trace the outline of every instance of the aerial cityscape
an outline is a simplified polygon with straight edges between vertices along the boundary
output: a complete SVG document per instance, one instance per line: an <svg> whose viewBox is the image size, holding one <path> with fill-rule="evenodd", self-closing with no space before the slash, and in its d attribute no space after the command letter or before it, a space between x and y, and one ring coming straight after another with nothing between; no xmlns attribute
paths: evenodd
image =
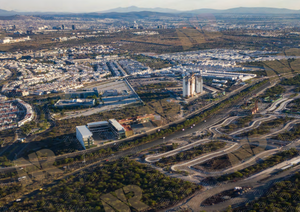
<svg viewBox="0 0 300 212"><path fill-rule="evenodd" d="M34 0L29 1L33 9L16 0L14 4L6 0L0 11L0 211L79 211L128 212L133 211L204 212L283 212L300 210L300 23L300 4L293 7L283 8L276 1L269 7L263 5L226 8L217 7L206 9L190 6L180 8L181 2L167 8L146 6L112 7L102 2L93 4L88 0L79 13L75 6L53 12L50 0L46 6L36 5ZM69 0L62 0L62 5L71 4ZM104 9L97 9L101 3Z"/></svg>

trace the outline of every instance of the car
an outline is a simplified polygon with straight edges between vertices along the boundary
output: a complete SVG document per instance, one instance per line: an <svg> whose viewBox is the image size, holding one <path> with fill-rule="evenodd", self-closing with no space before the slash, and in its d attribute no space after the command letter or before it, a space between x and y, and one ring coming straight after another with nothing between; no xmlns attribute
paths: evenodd
<svg viewBox="0 0 300 212"><path fill-rule="evenodd" d="M203 121L206 122L206 120Z"/></svg>
<svg viewBox="0 0 300 212"><path fill-rule="evenodd" d="M14 201L19 202L21 201L21 199L17 199Z"/></svg>
<svg viewBox="0 0 300 212"><path fill-rule="evenodd" d="M185 129L182 129L182 131L185 131Z"/></svg>

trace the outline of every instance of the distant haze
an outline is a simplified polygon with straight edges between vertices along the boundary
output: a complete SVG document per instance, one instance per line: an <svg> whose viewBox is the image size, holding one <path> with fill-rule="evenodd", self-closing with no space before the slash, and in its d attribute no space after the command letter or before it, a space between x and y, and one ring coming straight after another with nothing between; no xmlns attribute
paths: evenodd
<svg viewBox="0 0 300 212"><path fill-rule="evenodd" d="M163 0L165 1L157 0L111 0L109 1L103 0L32 0L0 0L0 9L9 10L32 12L38 11L43 12L97 12L110 10L114 8L135 6L145 8L154 8L159 7L164 9L158 12L174 12L174 10L178 10L182 11L200 9L204 8L217 9L226 9L238 7L263 7L284 8L296 10L300 9L300 0L252 0L248 1L234 0ZM173 10L165 10L169 8Z"/></svg>

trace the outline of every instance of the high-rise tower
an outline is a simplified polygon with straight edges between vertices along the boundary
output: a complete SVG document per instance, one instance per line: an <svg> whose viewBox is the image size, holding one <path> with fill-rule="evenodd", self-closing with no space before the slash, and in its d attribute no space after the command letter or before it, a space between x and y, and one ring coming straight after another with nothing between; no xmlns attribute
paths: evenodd
<svg viewBox="0 0 300 212"><path fill-rule="evenodd" d="M195 95L203 92L203 80L201 75L194 76L196 75L194 74L190 75L192 76L185 76L183 79L183 97L193 97Z"/></svg>

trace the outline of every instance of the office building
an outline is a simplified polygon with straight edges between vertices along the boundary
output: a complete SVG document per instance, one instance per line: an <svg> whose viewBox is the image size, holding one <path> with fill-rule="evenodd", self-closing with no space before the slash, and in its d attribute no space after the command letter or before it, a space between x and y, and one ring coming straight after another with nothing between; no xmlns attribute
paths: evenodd
<svg viewBox="0 0 300 212"><path fill-rule="evenodd" d="M82 145L85 150L86 148L86 146L93 145L93 140L92 136L93 136L92 132L86 127L88 126L84 126L85 125L81 126L77 126L76 129L76 137L79 141L81 145Z"/></svg>
<svg viewBox="0 0 300 212"><path fill-rule="evenodd" d="M125 132L125 128L118 122L114 119L110 119L109 121L111 128L112 131L118 139L124 138L126 137Z"/></svg>
<svg viewBox="0 0 300 212"><path fill-rule="evenodd" d="M76 107L91 107L95 106L95 99L73 99L71 100L58 100L56 104L54 106L59 108Z"/></svg>
<svg viewBox="0 0 300 212"><path fill-rule="evenodd" d="M93 134L99 134L103 133L112 132L117 139L127 138L126 137L126 129L131 130L128 128L124 128L119 122L114 119L110 119L109 121L104 121L89 123L87 125L79 126L76 127L76 137L85 150L87 145L88 146L89 146L94 144Z"/></svg>

